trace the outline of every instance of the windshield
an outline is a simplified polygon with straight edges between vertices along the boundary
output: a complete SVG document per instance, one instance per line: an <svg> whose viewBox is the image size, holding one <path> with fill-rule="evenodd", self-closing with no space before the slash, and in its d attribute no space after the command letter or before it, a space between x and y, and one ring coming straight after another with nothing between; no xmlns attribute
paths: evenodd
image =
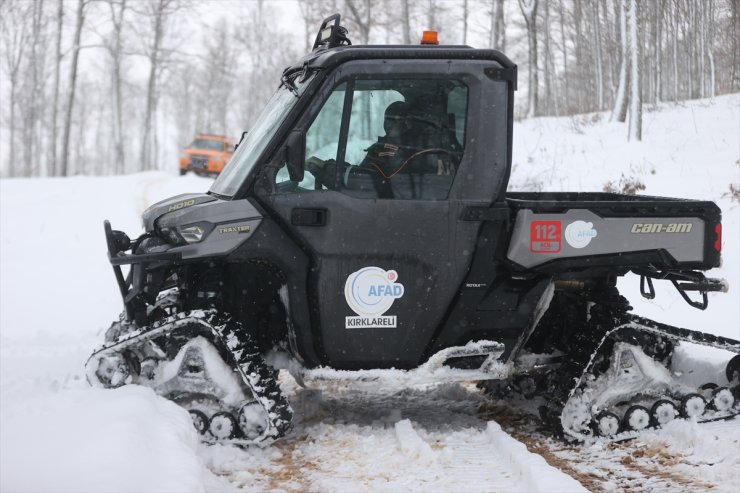
<svg viewBox="0 0 740 493"><path fill-rule="evenodd" d="M198 149L203 149L219 151L224 151L224 142L220 141L203 139L197 139L193 141L190 147Z"/></svg>
<svg viewBox="0 0 740 493"><path fill-rule="evenodd" d="M292 82L292 88L283 83L268 102L254 125L244 139L229 162L211 187L210 192L220 195L231 197L236 193L252 169L274 135L277 129L282 123L289 112L295 105L300 96L311 81L313 76L300 83L301 76L297 76Z"/></svg>

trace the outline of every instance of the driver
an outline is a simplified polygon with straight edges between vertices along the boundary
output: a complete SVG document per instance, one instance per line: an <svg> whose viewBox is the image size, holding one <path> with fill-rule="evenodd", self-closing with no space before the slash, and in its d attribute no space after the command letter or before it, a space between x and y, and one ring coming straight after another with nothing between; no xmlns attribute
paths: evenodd
<svg viewBox="0 0 740 493"><path fill-rule="evenodd" d="M363 168L373 169L387 179L397 173L410 153L408 147L408 136L410 126L408 118L408 104L402 101L397 101L390 104L385 110L383 127L387 135L378 137L378 141L367 149L367 154L359 166Z"/></svg>
<svg viewBox="0 0 740 493"><path fill-rule="evenodd" d="M408 116L408 103L401 101L397 101L390 104L385 110L383 127L386 135L381 137L366 150L366 156L358 166L348 166L345 171L345 182L350 180L349 174L362 174L371 176L379 198L389 198L393 197L390 185L390 179L396 174L401 171L413 151L408 147L408 141L410 126ZM318 178L327 186L333 181L334 169L333 160L325 162L315 157L310 157L306 162L306 168Z"/></svg>

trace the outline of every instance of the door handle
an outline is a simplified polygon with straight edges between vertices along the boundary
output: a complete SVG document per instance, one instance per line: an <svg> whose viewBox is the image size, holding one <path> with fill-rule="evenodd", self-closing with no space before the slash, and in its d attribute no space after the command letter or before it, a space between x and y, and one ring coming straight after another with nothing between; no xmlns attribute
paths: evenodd
<svg viewBox="0 0 740 493"><path fill-rule="evenodd" d="M291 213L291 225L304 226L321 227L326 225L328 212L327 209L319 208L294 208Z"/></svg>

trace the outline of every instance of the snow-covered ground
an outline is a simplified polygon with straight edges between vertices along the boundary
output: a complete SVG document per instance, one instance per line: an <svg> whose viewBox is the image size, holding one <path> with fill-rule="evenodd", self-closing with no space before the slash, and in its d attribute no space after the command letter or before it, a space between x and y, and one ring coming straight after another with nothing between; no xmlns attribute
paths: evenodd
<svg viewBox="0 0 740 493"><path fill-rule="evenodd" d="M682 421L628 443L571 448L540 431L529 401L493 402L468 384L422 385L406 389L390 380L372 389L316 381L309 389L299 389L289 376L283 382L300 419L287 439L267 448L240 449L200 444L186 412L147 389L131 386L107 391L88 388L83 371L84 362L122 306L106 255L102 229L103 218L133 234L140 230L140 213L152 202L182 192L207 190L209 179L150 173L123 177L14 180L0 181L0 491L584 491L735 491L740 481L740 428L738 420L699 425ZM660 321L740 339L740 202L730 199L730 183L740 189L740 94L667 106L645 113L644 143L625 143L626 126L607 122L607 114L528 120L515 124L513 190L600 191L610 181L618 188L620 177L642 181L645 194L713 200L723 209L723 267L708 275L728 279L730 293L710 295L710 307L703 313L688 307L667 283L656 283L658 298L649 302L640 298L636 278L627 278L619 285L634 304L636 312ZM692 348L683 357L705 357L704 352Z"/></svg>

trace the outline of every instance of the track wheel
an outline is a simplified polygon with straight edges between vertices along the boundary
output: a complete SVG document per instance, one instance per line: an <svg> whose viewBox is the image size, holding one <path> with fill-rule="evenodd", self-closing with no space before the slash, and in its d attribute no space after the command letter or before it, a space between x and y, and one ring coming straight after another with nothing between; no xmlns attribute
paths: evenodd
<svg viewBox="0 0 740 493"><path fill-rule="evenodd" d="M653 404L650 412L654 425L662 426L673 420L679 413L675 403L665 399L660 399Z"/></svg>
<svg viewBox="0 0 740 493"><path fill-rule="evenodd" d="M625 414L623 420L624 428L629 430L640 431L648 427L650 423L650 412L645 406L635 405L629 408Z"/></svg>
<svg viewBox="0 0 740 493"><path fill-rule="evenodd" d="M609 437L617 434L619 430L620 420L616 414L604 410L603 412L599 413L595 419L595 425L596 431L599 436Z"/></svg>
<svg viewBox="0 0 740 493"><path fill-rule="evenodd" d="M536 381L532 377L527 375L523 375L515 379L515 384L519 391L525 399L530 399L536 394L537 386Z"/></svg>
<svg viewBox="0 0 740 493"><path fill-rule="evenodd" d="M265 413L261 406L256 402L252 402L242 406L239 412L238 419L238 424L241 431L246 438L251 439L259 437L264 431L266 427Z"/></svg>
<svg viewBox="0 0 740 493"><path fill-rule="evenodd" d="M189 413L192 420L194 426L198 433L202 435L208 430L209 426L209 421L207 416L203 412L196 410L189 410Z"/></svg>
<svg viewBox="0 0 740 493"><path fill-rule="evenodd" d="M212 416L210 420L209 431L216 439L228 439L235 436L238 428L237 422L233 415L227 412L218 412Z"/></svg>
<svg viewBox="0 0 740 493"><path fill-rule="evenodd" d="M104 356L99 359L98 366L96 374L100 381L110 387L116 388L124 384L130 375L130 370L128 364L122 355L118 354L112 354L114 355Z"/></svg>
<svg viewBox="0 0 740 493"><path fill-rule="evenodd" d="M726 369L726 375L727 379L730 384L740 384L740 355L735 355L728 363Z"/></svg>
<svg viewBox="0 0 740 493"><path fill-rule="evenodd" d="M692 393L683 397L680 404L680 412L681 416L688 419L701 416L706 411L706 401L700 394Z"/></svg>
<svg viewBox="0 0 740 493"><path fill-rule="evenodd" d="M718 411L728 411L735 405L735 398L731 390L725 387L718 387L713 392L710 401L710 407Z"/></svg>

